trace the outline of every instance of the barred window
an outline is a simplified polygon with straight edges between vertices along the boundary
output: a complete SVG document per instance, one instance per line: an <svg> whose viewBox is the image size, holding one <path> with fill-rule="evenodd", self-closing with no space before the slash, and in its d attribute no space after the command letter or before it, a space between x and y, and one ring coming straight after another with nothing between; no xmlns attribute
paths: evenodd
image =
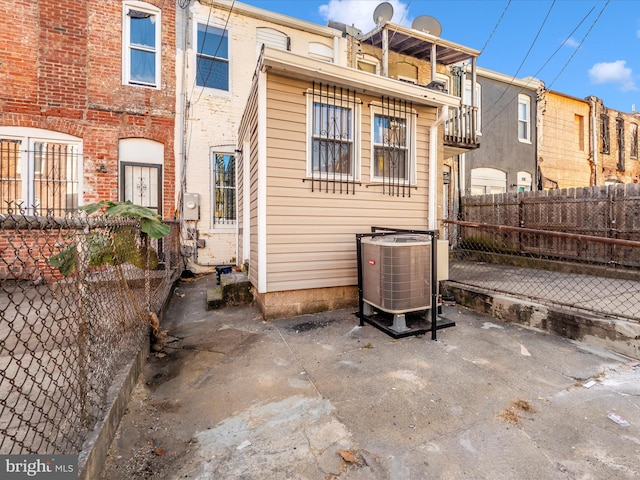
<svg viewBox="0 0 640 480"><path fill-rule="evenodd" d="M630 126L630 156L633 160L638 158L638 125L633 122Z"/></svg>
<svg viewBox="0 0 640 480"><path fill-rule="evenodd" d="M356 119L358 115L355 92L345 89L318 84L314 84L312 92L308 95L309 101L308 107L309 125L309 154L307 166L307 177L311 177L313 190L318 186L319 190L329 191L330 188L333 193L353 193L355 182L359 176L359 150L357 142L358 135Z"/></svg>
<svg viewBox="0 0 640 480"><path fill-rule="evenodd" d="M63 216L67 213L77 210L79 203L79 174L81 166L79 144L31 140L27 138L16 139L0 138L0 198L2 202L0 211L41 215L51 213L57 216Z"/></svg>
<svg viewBox="0 0 640 480"><path fill-rule="evenodd" d="M411 195L410 185L415 182L415 163L413 143L413 109L411 103L404 101L383 97L380 106L372 105L372 151L371 182L381 182L383 186L383 192L392 195Z"/></svg>
<svg viewBox="0 0 640 480"><path fill-rule="evenodd" d="M214 201L213 224L233 224L236 220L236 160L232 154L212 152L213 191Z"/></svg>

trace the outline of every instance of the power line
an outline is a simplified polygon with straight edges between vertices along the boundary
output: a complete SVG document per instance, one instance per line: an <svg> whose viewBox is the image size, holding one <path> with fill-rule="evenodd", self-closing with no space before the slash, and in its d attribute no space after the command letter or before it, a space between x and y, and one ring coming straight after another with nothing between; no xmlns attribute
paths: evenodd
<svg viewBox="0 0 640 480"><path fill-rule="evenodd" d="M228 25L236 0L233 0L228 13L220 38L212 57L215 58L222 44L224 39L228 32ZM197 104L201 98L202 95L212 71L212 66L210 66L204 79L203 84L197 99L191 104L193 105ZM211 20L212 4L209 9L208 15L200 50L203 50L208 32L210 19ZM196 73L190 97L192 96L196 86L199 72L200 71L197 56L198 52L196 50Z"/></svg>
<svg viewBox="0 0 640 480"><path fill-rule="evenodd" d="M572 60L585 41L600 18L610 2L610 0L607 0L605 4L594 21L589 29L574 51L560 71L552 81L549 85L549 89L553 84L561 75Z"/></svg>
<svg viewBox="0 0 640 480"><path fill-rule="evenodd" d="M500 96L493 104L493 106L496 106L506 93L509 87L512 85L525 62L530 54L538 39L543 28L547 21L556 2L556 0L553 0L551 5L531 44L519 66L508 85L505 88ZM487 110L488 113L491 109L491 108ZM475 86L471 87L475 89Z"/></svg>
<svg viewBox="0 0 640 480"><path fill-rule="evenodd" d="M555 51L551 54L539 69L534 73L532 77L527 83L527 85L536 77L561 49L573 35L582 25L595 9L595 4L584 17L580 21L569 34L558 46ZM509 106L510 102L507 102L489 121L484 124L486 126L490 125L497 117L501 113ZM523 92L526 87L522 87L511 99L511 100L515 99L517 95ZM505 89L505 92L512 83L513 79ZM497 106L497 101L493 104Z"/></svg>
<svg viewBox="0 0 640 480"><path fill-rule="evenodd" d="M481 54L484 51L488 44L491 39L495 33L503 18L509 7L511 3L511 0L508 0L508 1L501 15L489 36L485 42L481 50Z"/></svg>

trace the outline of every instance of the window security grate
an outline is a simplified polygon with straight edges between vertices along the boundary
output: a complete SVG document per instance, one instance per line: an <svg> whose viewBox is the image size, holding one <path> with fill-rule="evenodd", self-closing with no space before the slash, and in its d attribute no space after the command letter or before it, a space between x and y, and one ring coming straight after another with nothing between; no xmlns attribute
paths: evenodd
<svg viewBox="0 0 640 480"><path fill-rule="evenodd" d="M79 155L77 146L73 145L42 142L34 142L32 151L21 151L21 142L17 141L0 139L0 196L2 203L0 210L9 213L25 213L37 215L52 214L56 216L63 216L67 213L77 210L79 195Z"/></svg>
<svg viewBox="0 0 640 480"><path fill-rule="evenodd" d="M412 132L412 115L413 107L411 102L391 98L382 96L381 101L381 113L374 115L374 122L372 135L374 140L373 178L382 181L383 194L387 194L391 196L411 197L411 187L414 158Z"/></svg>
<svg viewBox="0 0 640 480"><path fill-rule="evenodd" d="M311 157L309 166L312 188L312 192L317 191L351 194L355 194L356 172L356 150L359 146L355 144L356 134L355 130L356 92L349 89L313 82L312 86L311 131Z"/></svg>

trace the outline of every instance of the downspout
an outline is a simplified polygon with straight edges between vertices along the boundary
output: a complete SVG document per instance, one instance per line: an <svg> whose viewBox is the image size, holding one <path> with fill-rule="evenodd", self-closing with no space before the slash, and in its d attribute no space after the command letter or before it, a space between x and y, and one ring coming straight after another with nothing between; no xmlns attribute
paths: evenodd
<svg viewBox="0 0 640 480"><path fill-rule="evenodd" d="M591 175L591 186L597 185L598 156L597 133L597 108L596 99L593 95L589 97L590 108L591 124L590 135L591 165L592 170Z"/></svg>
<svg viewBox="0 0 640 480"><path fill-rule="evenodd" d="M388 77L388 32L386 26L382 30L382 77Z"/></svg>
<svg viewBox="0 0 640 480"><path fill-rule="evenodd" d="M179 172L176 172L176 179L179 179L179 185L176 185L178 200L176 207L180 226L181 240L185 240L184 233L186 230L186 226L183 213L184 195L186 191L187 178L186 175L187 153L187 139L189 102L186 90L187 70L188 33L190 30L190 19L191 11L188 5L186 8L181 9L183 28L182 50L179 103L179 140L180 146L178 163ZM194 256L197 255L197 246L194 239ZM195 257L193 261L198 261Z"/></svg>
<svg viewBox="0 0 640 480"><path fill-rule="evenodd" d="M448 106L444 105L434 123L429 128L429 165L428 198L428 230L437 230L437 184L438 180L437 176L438 168L438 131L440 126L448 116Z"/></svg>

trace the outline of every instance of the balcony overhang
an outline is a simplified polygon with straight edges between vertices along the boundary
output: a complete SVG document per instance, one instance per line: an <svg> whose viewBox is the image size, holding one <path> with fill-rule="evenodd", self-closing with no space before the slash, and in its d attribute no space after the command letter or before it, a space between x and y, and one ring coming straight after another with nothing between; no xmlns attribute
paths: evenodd
<svg viewBox="0 0 640 480"><path fill-rule="evenodd" d="M258 68L285 76L311 81L329 82L335 85L352 88L359 92L380 95L384 95L409 101L417 104L435 107L460 107L460 98L441 92L413 84L347 67L320 61L288 52L264 46Z"/></svg>
<svg viewBox="0 0 640 480"><path fill-rule="evenodd" d="M449 158L466 153L467 153L480 147L480 143L472 144L461 144L455 145L445 142L443 148L443 153L445 159Z"/></svg>
<svg viewBox="0 0 640 480"><path fill-rule="evenodd" d="M407 55L430 63L435 46L435 62L439 64L450 65L465 61L480 56L480 51L451 42L427 33L387 22L362 36L360 40L384 50L385 36L387 37L388 49L399 54Z"/></svg>

